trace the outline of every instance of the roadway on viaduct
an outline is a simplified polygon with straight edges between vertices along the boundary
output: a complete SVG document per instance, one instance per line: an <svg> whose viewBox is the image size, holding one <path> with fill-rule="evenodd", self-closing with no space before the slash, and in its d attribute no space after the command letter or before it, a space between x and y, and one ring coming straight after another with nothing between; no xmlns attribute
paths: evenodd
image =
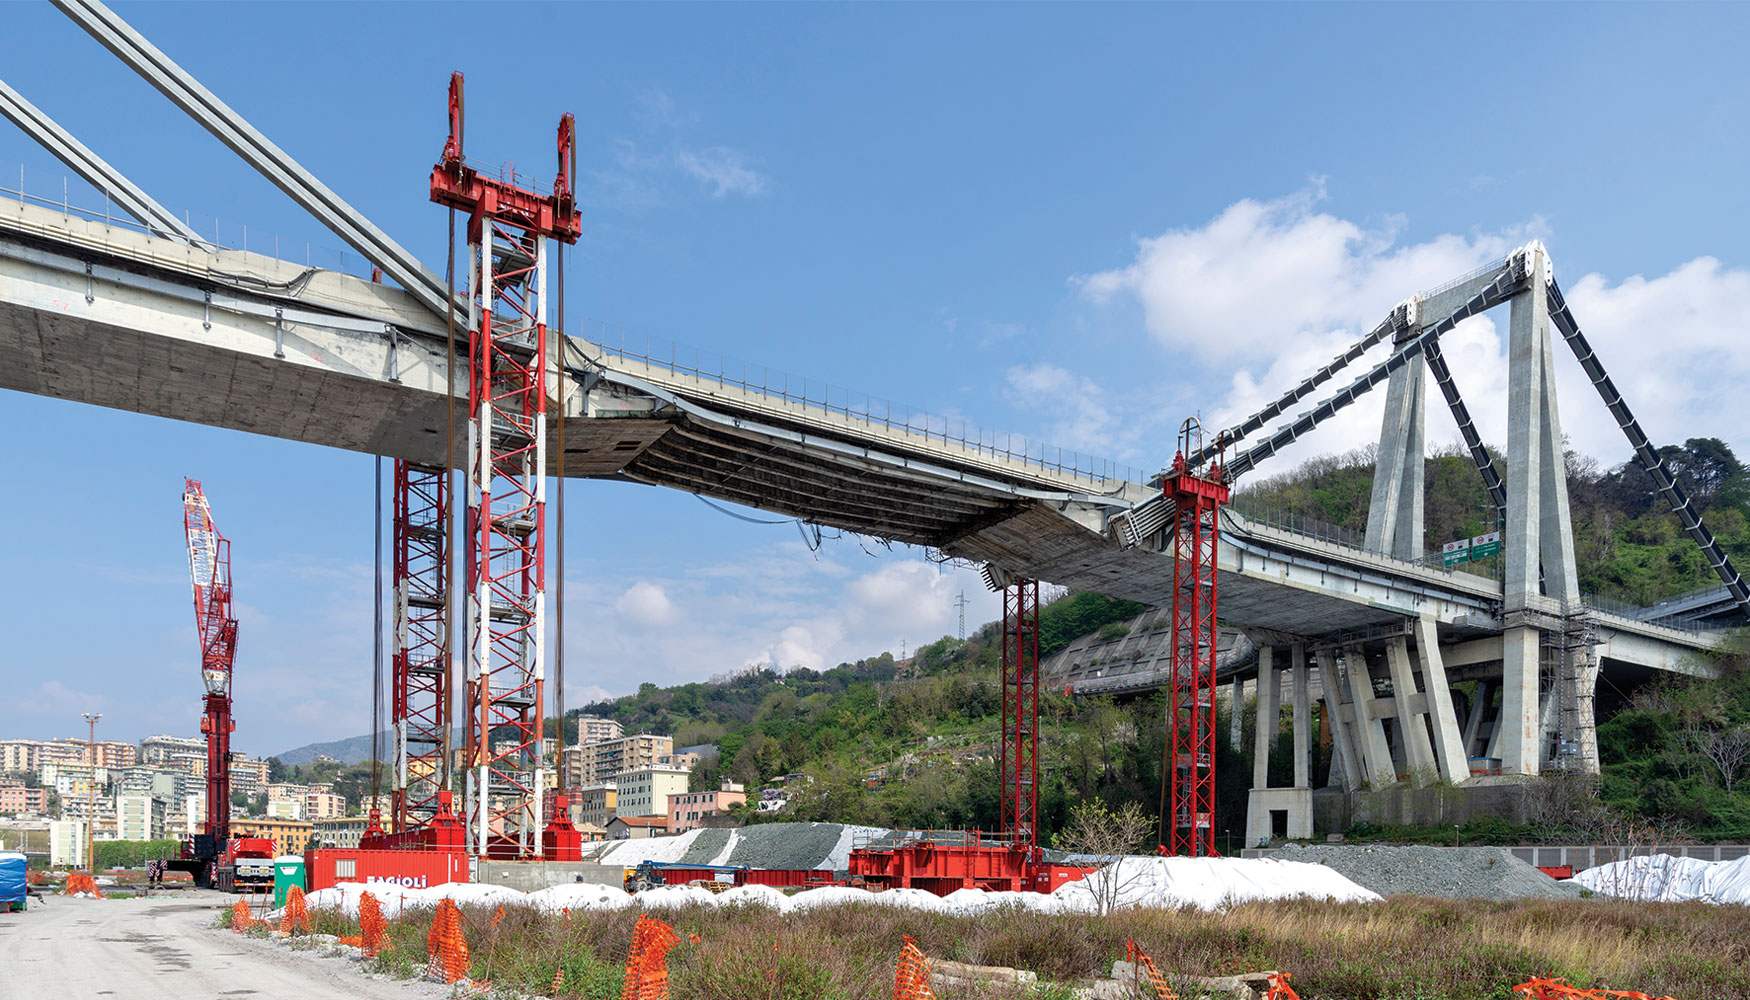
<svg viewBox="0 0 1750 1000"><path fill-rule="evenodd" d="M444 324L405 292L351 276L238 250L205 251L143 234L120 223L17 202L0 202L0 387L435 465L443 463L448 377ZM633 481L687 491L998 566L1008 572L1160 606L1171 601L1171 563L1157 548L1120 546L1109 521L1154 493L1102 463L1026 448L910 413L897 414L817 385L733 377L674 356L655 357L568 337L553 359L551 384L563 386L567 476ZM1221 554L1223 620L1253 629L1298 636L1362 635L1424 616L1437 623L1442 643L1471 643L1477 657L1499 645L1501 586L1497 581L1378 555L1249 520L1229 510ZM1597 612L1604 661L1650 669L1703 672L1690 654L1713 646L1718 637Z"/></svg>

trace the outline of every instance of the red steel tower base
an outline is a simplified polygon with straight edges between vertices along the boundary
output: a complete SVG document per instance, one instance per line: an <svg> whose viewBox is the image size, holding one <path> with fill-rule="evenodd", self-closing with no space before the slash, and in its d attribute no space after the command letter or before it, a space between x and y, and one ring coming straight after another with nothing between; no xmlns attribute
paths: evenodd
<svg viewBox="0 0 1750 1000"><path fill-rule="evenodd" d="M1170 772L1162 778L1170 782L1169 810L1163 819L1161 855L1217 856L1214 837L1215 793L1218 509L1229 497L1229 488L1221 482L1220 465L1213 466L1206 475L1199 475L1185 462L1186 439L1163 483L1163 493L1175 503L1168 544L1174 560L1172 675L1167 740Z"/></svg>

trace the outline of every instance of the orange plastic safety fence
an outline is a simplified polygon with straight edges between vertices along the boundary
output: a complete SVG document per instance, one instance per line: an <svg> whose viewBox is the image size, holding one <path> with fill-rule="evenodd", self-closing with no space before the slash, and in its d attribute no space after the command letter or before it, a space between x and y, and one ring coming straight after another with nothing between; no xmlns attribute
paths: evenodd
<svg viewBox="0 0 1750 1000"><path fill-rule="evenodd" d="M359 907L359 914L361 949L367 957L373 957L381 952L386 933L386 921L379 903L371 892L361 892Z"/></svg>
<svg viewBox="0 0 1750 1000"><path fill-rule="evenodd" d="M664 922L641 914L635 926L623 982L622 1000L669 1000L667 954L678 940L675 929Z"/></svg>
<svg viewBox="0 0 1750 1000"><path fill-rule="evenodd" d="M305 933L311 933L313 928L304 893L301 887L294 885L287 892L279 929L289 935L301 930Z"/></svg>
<svg viewBox="0 0 1750 1000"><path fill-rule="evenodd" d="M244 900L238 900L232 908L232 917L231 928L237 933L245 933L255 922L248 905Z"/></svg>
<svg viewBox="0 0 1750 1000"><path fill-rule="evenodd" d="M440 902L428 933L427 948L428 956L427 975L448 984L454 984L466 975L470 962L468 946L461 925L461 914L453 900L446 898Z"/></svg>
<svg viewBox="0 0 1750 1000"><path fill-rule="evenodd" d="M1134 966L1139 966L1147 972L1150 984L1157 1000L1176 1000L1176 996L1165 978L1159 971L1150 957L1139 948L1133 940L1127 940L1127 960Z"/></svg>
<svg viewBox="0 0 1750 1000"><path fill-rule="evenodd" d="M1639 991L1620 991L1604 989L1586 990L1569 985L1561 978L1535 978L1514 987L1514 991L1532 1000L1674 1000L1670 997L1655 997Z"/></svg>
<svg viewBox="0 0 1750 1000"><path fill-rule="evenodd" d="M1288 983L1291 974L1285 973L1273 973L1270 978L1270 987L1261 1000L1300 1000L1297 994Z"/></svg>
<svg viewBox="0 0 1750 1000"><path fill-rule="evenodd" d="M88 893L98 898L102 898L103 894L89 873L76 872L69 875L63 889L63 894L74 895L81 893Z"/></svg>
<svg viewBox="0 0 1750 1000"><path fill-rule="evenodd" d="M339 944L363 949L363 944L362 937L358 935L352 935L350 936L343 936L338 939Z"/></svg>
<svg viewBox="0 0 1750 1000"><path fill-rule="evenodd" d="M556 997L559 996L563 988L564 972L563 965L557 969L552 985L551 990L552 995Z"/></svg>
<svg viewBox="0 0 1750 1000"><path fill-rule="evenodd" d="M930 988L930 965L913 938L905 936L896 971L894 1000L934 1000L934 995Z"/></svg>

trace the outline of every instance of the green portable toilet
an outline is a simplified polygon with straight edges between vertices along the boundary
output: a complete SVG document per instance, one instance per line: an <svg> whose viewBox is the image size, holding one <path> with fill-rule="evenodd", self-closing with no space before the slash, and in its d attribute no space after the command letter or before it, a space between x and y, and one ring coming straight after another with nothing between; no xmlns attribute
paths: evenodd
<svg viewBox="0 0 1750 1000"><path fill-rule="evenodd" d="M301 889L305 888L305 862L303 857L296 855L284 855L275 859L273 867L274 871L274 907L279 908L284 906L288 890L295 885Z"/></svg>

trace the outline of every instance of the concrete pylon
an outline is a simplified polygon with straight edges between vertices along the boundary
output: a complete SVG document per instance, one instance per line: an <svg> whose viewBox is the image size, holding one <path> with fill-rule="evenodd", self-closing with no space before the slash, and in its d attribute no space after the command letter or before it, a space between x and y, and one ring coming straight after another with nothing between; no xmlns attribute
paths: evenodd
<svg viewBox="0 0 1750 1000"><path fill-rule="evenodd" d="M1421 558L1424 536L1425 365L1420 356L1394 371L1389 377L1364 543L1366 550L1412 561ZM1393 350L1420 336L1415 299L1399 307L1402 322L1394 339Z"/></svg>
<svg viewBox="0 0 1750 1000"><path fill-rule="evenodd" d="M1541 769L1543 714L1539 700L1542 630L1580 605L1554 371L1546 290L1549 280L1549 261L1542 245L1534 241L1521 251L1527 287L1511 300L1509 359L1507 513L1502 535L1505 552L1503 666L1503 700L1497 745L1504 773L1535 774Z"/></svg>

